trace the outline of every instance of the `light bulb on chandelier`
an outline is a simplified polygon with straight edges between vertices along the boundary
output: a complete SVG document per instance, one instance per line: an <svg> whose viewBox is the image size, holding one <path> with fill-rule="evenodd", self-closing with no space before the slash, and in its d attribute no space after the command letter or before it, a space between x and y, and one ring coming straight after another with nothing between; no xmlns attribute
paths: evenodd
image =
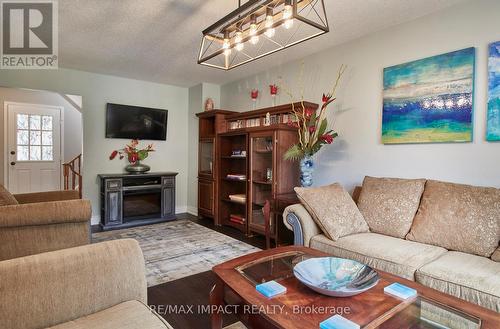
<svg viewBox="0 0 500 329"><path fill-rule="evenodd" d="M242 41L243 37L242 36L242 32L236 32L235 41L235 49L238 51L240 51L244 49L244 45Z"/></svg>
<svg viewBox="0 0 500 329"><path fill-rule="evenodd" d="M224 50L224 54L225 56L229 56L231 53L229 37L229 33L227 30L224 34L224 39L222 47Z"/></svg>
<svg viewBox="0 0 500 329"><path fill-rule="evenodd" d="M267 28L265 34L268 38L272 38L275 34L275 30L273 27L274 21L273 16L273 12L272 8L268 7L266 12L265 27Z"/></svg>
<svg viewBox="0 0 500 329"><path fill-rule="evenodd" d="M293 25L293 8L291 4L291 0L286 0L283 12L283 19L285 20L283 25L285 29L290 29Z"/></svg>
<svg viewBox="0 0 500 329"><path fill-rule="evenodd" d="M250 37L251 35L250 42L254 45L256 45L259 41L259 36L257 35L257 31L256 16L254 15L252 15L250 27L249 32Z"/></svg>

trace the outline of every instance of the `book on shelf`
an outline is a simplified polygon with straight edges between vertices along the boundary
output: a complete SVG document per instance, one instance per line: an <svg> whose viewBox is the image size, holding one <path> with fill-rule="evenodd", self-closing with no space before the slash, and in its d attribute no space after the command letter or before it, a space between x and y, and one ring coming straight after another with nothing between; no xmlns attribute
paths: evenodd
<svg viewBox="0 0 500 329"><path fill-rule="evenodd" d="M246 122L246 126L247 128L254 127L259 127L261 124L261 120L260 118L257 118L253 119L247 119Z"/></svg>
<svg viewBox="0 0 500 329"><path fill-rule="evenodd" d="M229 174L225 177L228 179L233 180L246 180L246 175L238 174Z"/></svg>
<svg viewBox="0 0 500 329"><path fill-rule="evenodd" d="M243 120L239 120L235 121L229 122L229 129L239 129L244 128L244 124Z"/></svg>
<svg viewBox="0 0 500 329"><path fill-rule="evenodd" d="M231 156L232 157L246 157L246 151L244 150L233 150Z"/></svg>
<svg viewBox="0 0 500 329"><path fill-rule="evenodd" d="M298 120L295 114L291 113L289 114L283 114L282 117L282 123L287 124L293 122L298 122Z"/></svg>
<svg viewBox="0 0 500 329"><path fill-rule="evenodd" d="M245 203L246 201L246 195L244 194L232 194L234 195L229 195L229 199L232 201L238 202L241 203Z"/></svg>
<svg viewBox="0 0 500 329"><path fill-rule="evenodd" d="M246 220L243 216L239 215L231 214L229 218L230 221L236 223L240 224L244 224Z"/></svg>

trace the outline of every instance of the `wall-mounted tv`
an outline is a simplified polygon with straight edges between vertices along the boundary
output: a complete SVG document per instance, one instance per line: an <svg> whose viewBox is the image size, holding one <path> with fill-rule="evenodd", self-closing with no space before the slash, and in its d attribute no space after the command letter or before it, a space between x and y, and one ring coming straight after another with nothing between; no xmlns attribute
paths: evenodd
<svg viewBox="0 0 500 329"><path fill-rule="evenodd" d="M106 138L120 138L129 139L152 140L166 140L167 130L168 110L148 108L136 106L123 105L108 103L106 114Z"/></svg>

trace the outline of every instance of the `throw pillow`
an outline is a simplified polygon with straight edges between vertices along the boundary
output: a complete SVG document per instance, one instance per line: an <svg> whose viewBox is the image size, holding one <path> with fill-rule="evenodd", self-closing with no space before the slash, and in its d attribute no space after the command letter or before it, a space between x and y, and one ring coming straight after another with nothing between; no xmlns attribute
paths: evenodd
<svg viewBox="0 0 500 329"><path fill-rule="evenodd" d="M335 241L344 236L359 233L368 232L369 228L359 210L349 194L340 184L336 183L328 186L313 188L302 188L296 187L295 191L301 202L327 237Z"/></svg>
<svg viewBox="0 0 500 329"><path fill-rule="evenodd" d="M19 204L18 203L17 201L10 192L1 185L0 186L0 206L15 205Z"/></svg>
<svg viewBox="0 0 500 329"><path fill-rule="evenodd" d="M407 236L408 240L440 246L450 250L460 251L486 257L490 257L498 246L500 237L500 189L483 187L478 187L428 180L422 198L421 205L415 217L411 230Z"/></svg>
<svg viewBox="0 0 500 329"><path fill-rule="evenodd" d="M500 262L500 247L498 247L492 255L491 258L493 261Z"/></svg>
<svg viewBox="0 0 500 329"><path fill-rule="evenodd" d="M414 218L419 206L421 197L424 190L426 179L406 179L365 177L358 202L358 206L369 227L371 232L378 233L404 239L406 235L410 230Z"/></svg>

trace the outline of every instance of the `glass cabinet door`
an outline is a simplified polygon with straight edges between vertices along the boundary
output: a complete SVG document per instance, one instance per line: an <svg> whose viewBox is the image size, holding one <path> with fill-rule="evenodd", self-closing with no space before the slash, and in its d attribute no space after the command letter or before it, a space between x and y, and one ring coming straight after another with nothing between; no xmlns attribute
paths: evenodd
<svg viewBox="0 0 500 329"><path fill-rule="evenodd" d="M263 209L266 200L270 200L273 196L274 176L274 135L271 131L270 133L258 133L250 135L251 149L250 147L251 156L250 167L251 178L250 187L251 203L249 206L249 229L262 234L265 230L265 223ZM271 224L271 232L273 232L273 228Z"/></svg>
<svg viewBox="0 0 500 329"><path fill-rule="evenodd" d="M207 139L205 140L200 140L199 145L199 175L204 176L213 177L214 149L214 139Z"/></svg>

